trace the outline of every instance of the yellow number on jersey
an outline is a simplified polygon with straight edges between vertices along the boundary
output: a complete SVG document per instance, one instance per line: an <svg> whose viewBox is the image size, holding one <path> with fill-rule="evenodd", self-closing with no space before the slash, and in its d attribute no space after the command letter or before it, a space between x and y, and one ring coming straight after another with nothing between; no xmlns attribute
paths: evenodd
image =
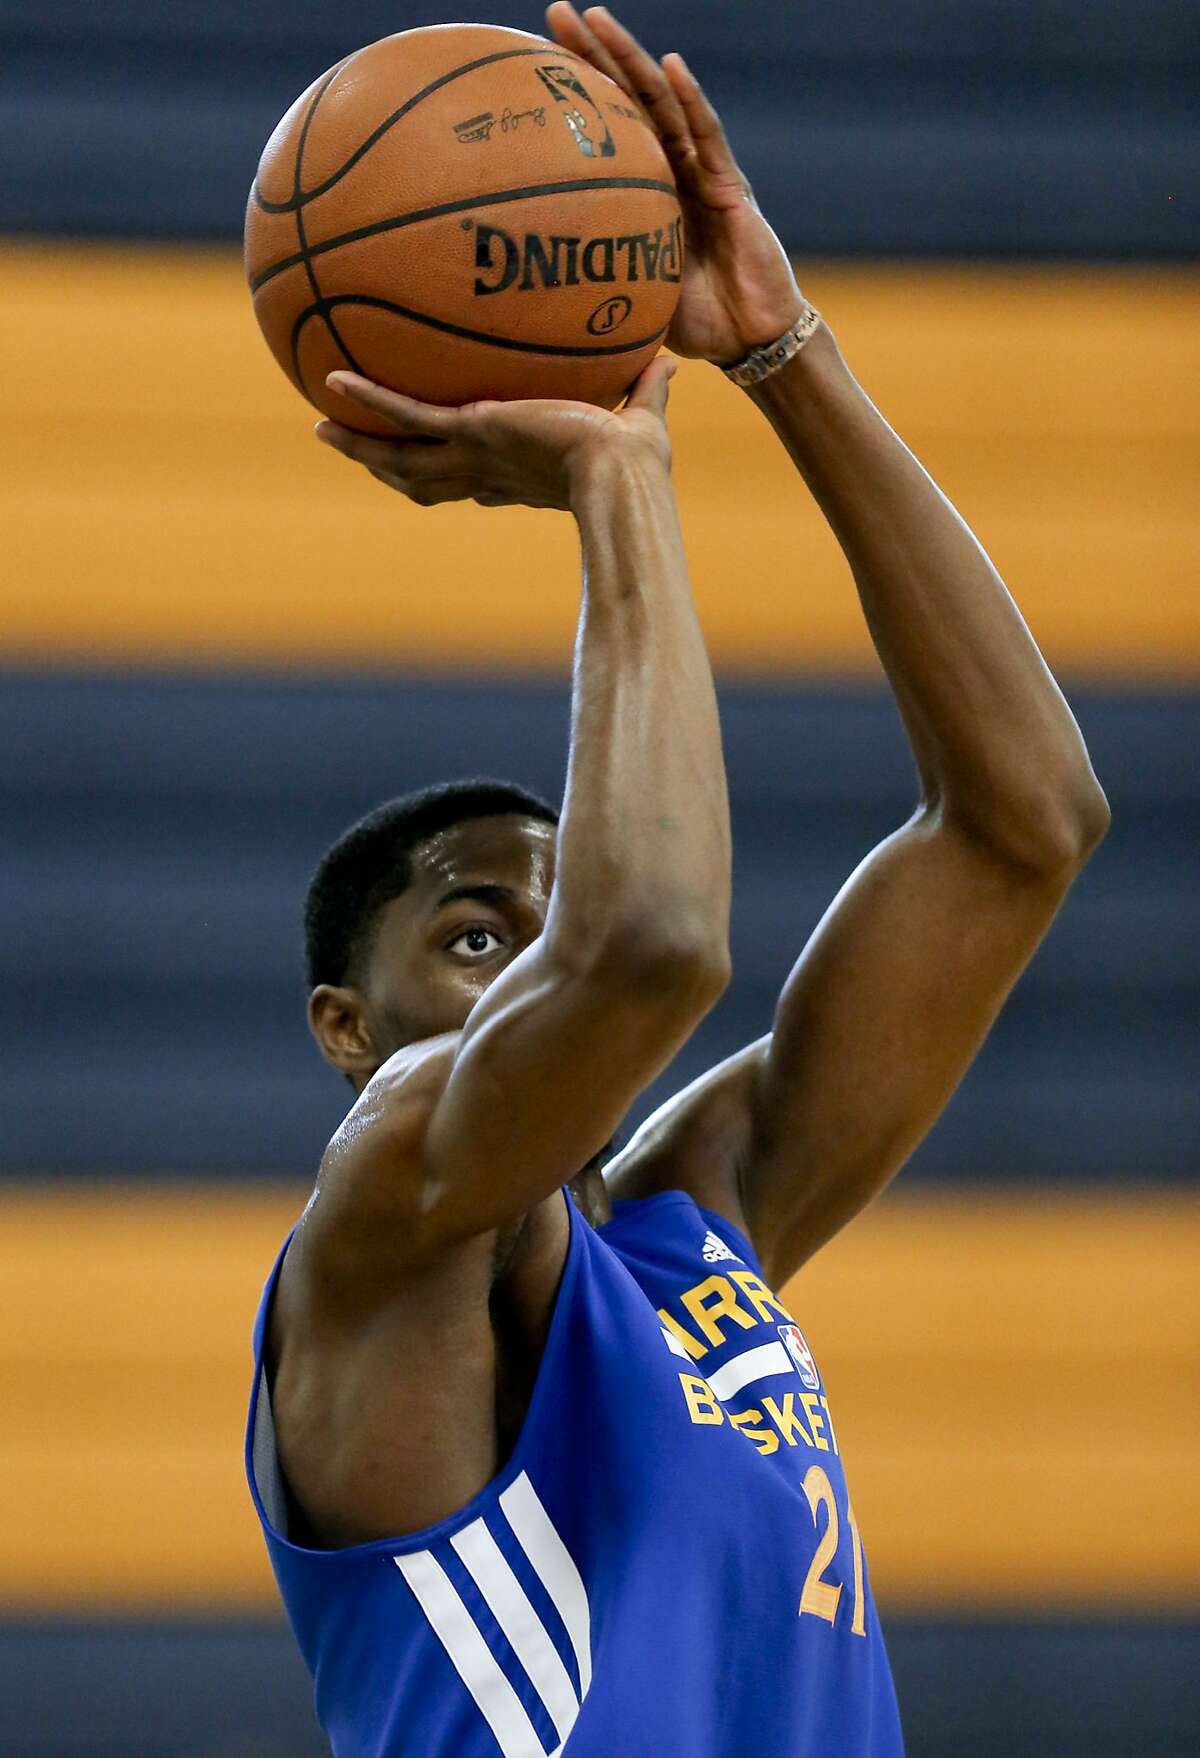
<svg viewBox="0 0 1200 1758"><path fill-rule="evenodd" d="M809 1612L833 1624L843 1587L821 1579L823 1571L832 1559L837 1549L839 1530L838 1514L832 1486L826 1472L818 1465L813 1464L805 1475L803 1487L816 1525L818 1507L824 1505L827 1512L826 1529L817 1546L805 1581L799 1608L801 1614Z"/></svg>
<svg viewBox="0 0 1200 1758"><path fill-rule="evenodd" d="M827 1520L826 1528L818 1543L804 1583L799 1609L800 1614L810 1613L832 1624L835 1619L843 1587L822 1577L824 1572L836 1553L839 1536L839 1520L834 1492L828 1476L821 1466L813 1464L805 1475L803 1487L816 1526L818 1522L818 1507L825 1506ZM851 1624L852 1634L866 1636L863 1588L863 1556L860 1536L852 1508L848 1508L853 1554L853 1595L854 1609Z"/></svg>

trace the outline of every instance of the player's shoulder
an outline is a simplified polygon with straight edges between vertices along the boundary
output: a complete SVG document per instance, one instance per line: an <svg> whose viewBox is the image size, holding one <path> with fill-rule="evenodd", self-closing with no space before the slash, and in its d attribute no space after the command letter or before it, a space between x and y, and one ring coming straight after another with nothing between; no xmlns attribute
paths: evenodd
<svg viewBox="0 0 1200 1758"><path fill-rule="evenodd" d="M419 1130L443 1091L462 1034L455 1031L403 1046L384 1062L364 1088L330 1140L322 1165L331 1169L369 1157L373 1143L384 1136L394 1143Z"/></svg>
<svg viewBox="0 0 1200 1758"><path fill-rule="evenodd" d="M430 1117L445 1087L461 1035L455 1031L402 1047L382 1065L363 1090L334 1133L322 1158L316 1186L301 1228L306 1253L318 1246L320 1257L383 1257L394 1272L407 1246L419 1253L424 1184L423 1150Z"/></svg>

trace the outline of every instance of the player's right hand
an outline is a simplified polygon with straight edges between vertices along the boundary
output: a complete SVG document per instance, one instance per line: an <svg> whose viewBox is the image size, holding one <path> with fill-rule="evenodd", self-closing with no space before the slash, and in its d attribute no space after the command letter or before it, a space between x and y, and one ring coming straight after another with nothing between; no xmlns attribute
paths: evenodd
<svg viewBox="0 0 1200 1758"><path fill-rule="evenodd" d="M612 412L584 402L549 400L486 401L454 408L423 404L349 372L334 372L326 380L329 388L388 421L396 430L395 437L371 437L326 419L316 425L316 438L364 467L379 480L421 506L471 499L484 506L523 505L567 509L573 506L592 465L604 454L622 454L663 470L670 467L670 444L665 422L669 382L678 364L672 356L660 353L642 372L619 411Z"/></svg>
<svg viewBox="0 0 1200 1758"><path fill-rule="evenodd" d="M675 352L725 365L741 360L752 348L777 340L798 321L806 307L783 246L759 209L749 183L734 156L716 111L677 51L658 60L603 6L586 6L581 14L568 0L553 0L546 15L553 36L565 47L622 87L656 133L673 170L683 210L685 235L684 266L679 300L666 341Z"/></svg>

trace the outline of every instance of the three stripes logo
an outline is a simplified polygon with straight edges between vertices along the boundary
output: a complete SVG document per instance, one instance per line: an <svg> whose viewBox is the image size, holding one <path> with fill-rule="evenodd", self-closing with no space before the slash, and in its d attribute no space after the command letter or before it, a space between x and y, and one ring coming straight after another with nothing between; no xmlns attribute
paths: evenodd
<svg viewBox="0 0 1200 1758"><path fill-rule="evenodd" d="M715 1232L708 1230L705 1236L702 1247L702 1256L704 1261L710 1264L721 1261L738 1261L737 1256Z"/></svg>
<svg viewBox="0 0 1200 1758"><path fill-rule="evenodd" d="M592 1678L590 1615L587 1593L578 1569L525 1471L499 1497L499 1511L472 1521L449 1540L450 1547L477 1590L499 1631L501 1662L447 1570L430 1549L393 1558L431 1628L493 1734L503 1758L547 1758L545 1744L512 1682L524 1673L559 1741L549 1758L557 1758L574 1725ZM540 1583L562 1628L548 1628L518 1576L526 1571Z"/></svg>

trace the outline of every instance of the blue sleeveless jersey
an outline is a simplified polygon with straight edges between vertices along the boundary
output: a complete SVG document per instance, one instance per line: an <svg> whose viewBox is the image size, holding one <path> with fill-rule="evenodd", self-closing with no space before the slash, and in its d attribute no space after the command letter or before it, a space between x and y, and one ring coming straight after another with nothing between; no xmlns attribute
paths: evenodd
<svg viewBox="0 0 1200 1758"><path fill-rule="evenodd" d="M280 1264L269 1279L255 1329L255 1383L246 1448L249 1481L285 1606L314 1681L317 1712L337 1758L608 1758L619 1752L649 1758L903 1758L896 1701L825 1387L802 1332L765 1282L749 1242L727 1222L676 1190L616 1206L613 1221L594 1231L569 1200L570 1245L534 1392L515 1450L499 1475L455 1515L422 1532L326 1552L289 1543L262 1353L265 1318Z"/></svg>

